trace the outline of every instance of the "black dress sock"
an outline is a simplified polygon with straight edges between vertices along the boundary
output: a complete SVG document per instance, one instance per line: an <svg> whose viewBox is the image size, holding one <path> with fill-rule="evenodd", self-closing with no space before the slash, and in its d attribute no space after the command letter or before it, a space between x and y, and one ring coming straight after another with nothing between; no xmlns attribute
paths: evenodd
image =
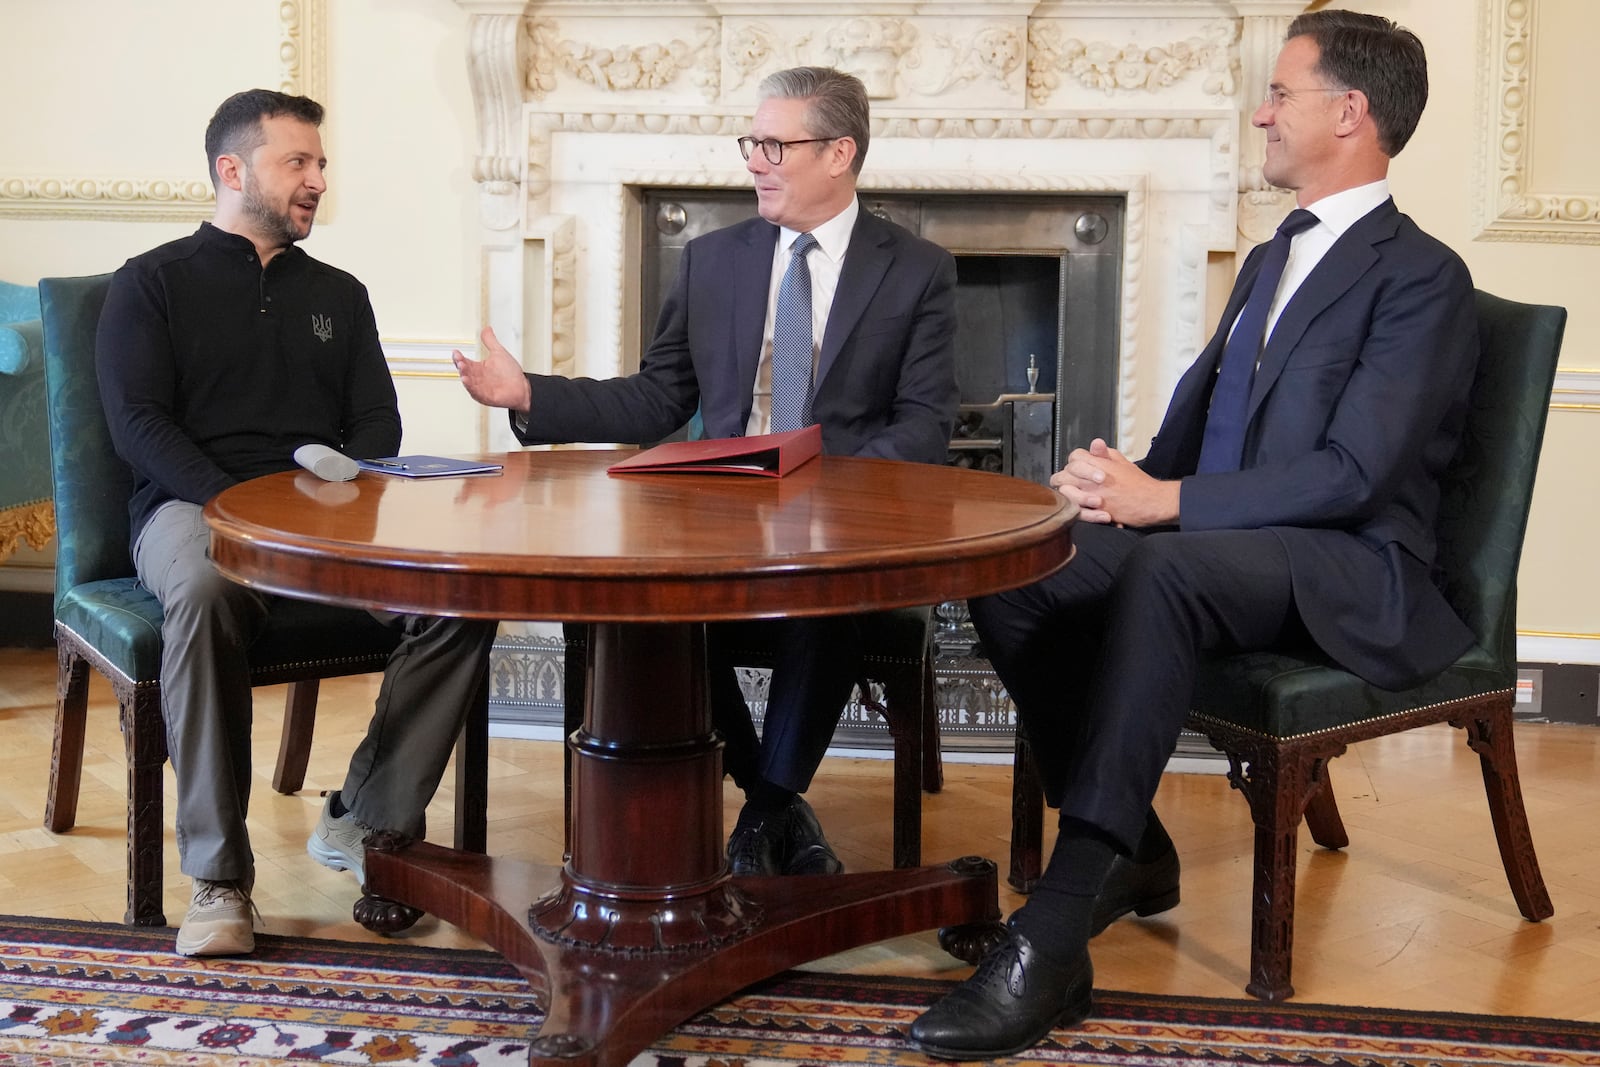
<svg viewBox="0 0 1600 1067"><path fill-rule="evenodd" d="M339 791L335 791L330 794L330 816L335 819L343 818L348 811L343 802Z"/></svg>
<svg viewBox="0 0 1600 1067"><path fill-rule="evenodd" d="M1166 853L1174 847L1172 840L1152 806L1147 815L1147 821L1132 859L1138 863L1150 863Z"/></svg>
<svg viewBox="0 0 1600 1067"><path fill-rule="evenodd" d="M794 792L761 779L756 779L746 790L746 809L754 814L763 816L777 814L789 806L796 796Z"/></svg>
<svg viewBox="0 0 1600 1067"><path fill-rule="evenodd" d="M1117 852L1109 837L1090 824L1064 818L1050 860L1027 902L1011 916L1011 924L1043 954L1062 963L1070 962L1086 949L1089 939L1094 906Z"/></svg>

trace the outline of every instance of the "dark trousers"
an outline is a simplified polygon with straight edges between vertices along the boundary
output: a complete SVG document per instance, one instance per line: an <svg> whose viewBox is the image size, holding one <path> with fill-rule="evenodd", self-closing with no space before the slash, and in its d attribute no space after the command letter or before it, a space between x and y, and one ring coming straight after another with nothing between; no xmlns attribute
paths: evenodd
<svg viewBox="0 0 1600 1067"><path fill-rule="evenodd" d="M1150 805L1189 708L1201 653L1304 646L1309 641L1294 605L1288 556L1271 530L1140 531L1080 522L1074 529L1075 556L1061 571L1032 585L971 601L971 616L986 653L1014 701L1037 763L1047 800L1062 816L1098 827L1131 853L1138 842Z"/></svg>
<svg viewBox="0 0 1600 1067"><path fill-rule="evenodd" d="M723 766L742 789L759 779L797 793L805 792L821 762L861 668L861 615L810 619L779 619L709 625L707 645L708 675L713 722L724 739ZM752 665L752 659L772 664L770 691L759 740L737 680L735 667Z"/></svg>

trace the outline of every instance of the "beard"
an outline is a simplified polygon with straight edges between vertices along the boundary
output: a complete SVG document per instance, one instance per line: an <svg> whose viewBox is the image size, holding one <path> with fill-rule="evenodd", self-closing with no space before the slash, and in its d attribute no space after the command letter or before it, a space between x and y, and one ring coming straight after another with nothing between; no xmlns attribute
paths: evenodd
<svg viewBox="0 0 1600 1067"><path fill-rule="evenodd" d="M310 222L302 228L287 209L279 210L263 196L259 185L253 174L247 172L242 189L243 199L242 204L243 212L262 239L286 247L308 236L311 228Z"/></svg>

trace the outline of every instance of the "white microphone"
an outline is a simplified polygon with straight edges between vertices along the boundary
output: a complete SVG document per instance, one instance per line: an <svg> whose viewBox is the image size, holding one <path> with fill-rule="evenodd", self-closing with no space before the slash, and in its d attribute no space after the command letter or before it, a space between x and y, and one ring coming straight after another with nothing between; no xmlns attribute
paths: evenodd
<svg viewBox="0 0 1600 1067"><path fill-rule="evenodd" d="M336 482L348 481L355 478L359 470L357 462L340 452L325 445L313 443L300 446L292 454L296 463L325 481Z"/></svg>

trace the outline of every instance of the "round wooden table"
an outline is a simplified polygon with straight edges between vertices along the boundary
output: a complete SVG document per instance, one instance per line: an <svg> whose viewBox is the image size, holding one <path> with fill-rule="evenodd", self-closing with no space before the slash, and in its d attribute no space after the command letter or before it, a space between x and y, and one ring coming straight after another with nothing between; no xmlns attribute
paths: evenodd
<svg viewBox="0 0 1600 1067"><path fill-rule="evenodd" d="M439 615L593 622L584 726L568 740L574 775L571 853L560 870L398 839L368 841L366 918L381 927L385 898L434 913L492 944L543 992L547 1015L533 1046L533 1062L622 1066L670 1027L738 990L800 962L904 933L998 916L995 865L972 857L936 867L811 877L730 878L725 863L720 749L705 697L705 621L831 614L926 604L1013 588L1051 573L1070 559L1073 507L1049 488L982 471L824 456L780 479L728 474L607 474L618 451L507 453L501 475L416 480L364 473L350 483L327 483L304 471L273 475L234 486L206 506L215 563L224 574L262 591L339 604Z"/></svg>

